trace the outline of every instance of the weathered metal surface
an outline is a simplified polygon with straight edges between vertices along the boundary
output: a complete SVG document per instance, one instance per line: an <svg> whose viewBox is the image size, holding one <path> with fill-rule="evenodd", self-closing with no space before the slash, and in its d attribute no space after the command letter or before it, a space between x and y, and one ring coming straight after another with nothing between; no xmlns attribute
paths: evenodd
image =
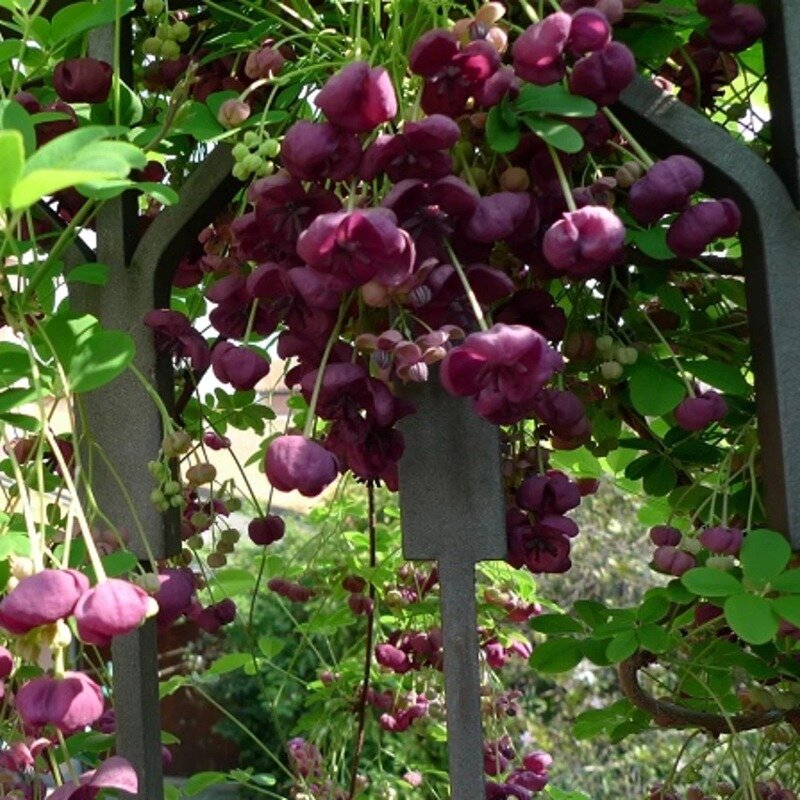
<svg viewBox="0 0 800 800"><path fill-rule="evenodd" d="M504 558L506 553L503 494L499 467L500 445L498 429L477 417L466 400L449 396L434 377L407 395L417 404L417 413L402 422L407 447L400 463L400 503L402 519L404 557L414 560L437 560L439 570L451 800L477 800L485 795L474 568L477 561Z"/></svg>
<svg viewBox="0 0 800 800"><path fill-rule="evenodd" d="M718 126L665 93L644 78L638 78L623 94L617 111L631 131L653 151L663 156L679 152L687 153L701 161L706 171L705 189L716 195L734 197L743 211L742 242L754 372L756 381L759 433L763 449L762 469L765 503L771 525L789 535L794 549L800 550L800 460L796 456L800 433L800 359L796 356L800 334L800 282L797 278L798 254L800 250L800 215L780 178L761 158Z"/></svg>

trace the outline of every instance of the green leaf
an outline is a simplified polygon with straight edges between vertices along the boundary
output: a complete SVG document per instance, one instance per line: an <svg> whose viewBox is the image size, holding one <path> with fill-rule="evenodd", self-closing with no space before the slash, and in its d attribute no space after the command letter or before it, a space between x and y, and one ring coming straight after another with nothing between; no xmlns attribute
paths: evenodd
<svg viewBox="0 0 800 800"><path fill-rule="evenodd" d="M655 624L649 624L642 627L638 630L638 640L641 647L653 653L662 653L667 651L672 647L671 639L667 631Z"/></svg>
<svg viewBox="0 0 800 800"><path fill-rule="evenodd" d="M549 640L537 646L528 662L531 668L545 674L566 672L572 669L581 661L583 657L579 642L572 638L560 638Z"/></svg>
<svg viewBox="0 0 800 800"><path fill-rule="evenodd" d="M579 152L584 146L584 140L580 133L573 127L567 123L553 119L528 115L523 115L522 120L530 130L551 146L560 151L572 154Z"/></svg>
<svg viewBox="0 0 800 800"><path fill-rule="evenodd" d="M772 607L772 602L766 598L749 594L739 594L726 599L724 605L725 619L733 631L742 639L751 644L764 644L772 640L778 630L779 620Z"/></svg>
<svg viewBox="0 0 800 800"><path fill-rule="evenodd" d="M26 175L34 171L55 168L66 168L77 154L87 147L113 134L115 129L105 126L86 126L61 135L44 145L35 152L27 162L25 170Z"/></svg>
<svg viewBox="0 0 800 800"><path fill-rule="evenodd" d="M695 360L686 360L682 362L686 371L703 382L723 392L748 397L753 393L753 388L746 380L738 368L721 362L709 359Z"/></svg>
<svg viewBox="0 0 800 800"><path fill-rule="evenodd" d="M123 331L97 330L81 348L74 353L68 364L65 365L65 371L72 391L76 393L91 391L107 384L120 375L132 361L135 353L135 347L132 337Z"/></svg>
<svg viewBox="0 0 800 800"><path fill-rule="evenodd" d="M37 390L33 388L23 388L11 388L4 391L0 392L0 413L4 413L23 405L33 402L37 398L38 394Z"/></svg>
<svg viewBox="0 0 800 800"><path fill-rule="evenodd" d="M584 630L581 624L567 614L544 614L532 619L530 623L532 630L542 633L553 634L580 633Z"/></svg>
<svg viewBox="0 0 800 800"><path fill-rule="evenodd" d="M788 563L791 556L791 547L786 538L777 532L765 529L757 529L749 532L745 537L740 551L739 558L745 578L760 589L782 572Z"/></svg>
<svg viewBox="0 0 800 800"><path fill-rule="evenodd" d="M255 583L255 577L248 570L236 568L228 568L217 570L214 575L215 582L223 593L229 596L246 594L253 590Z"/></svg>
<svg viewBox="0 0 800 800"><path fill-rule="evenodd" d="M208 674L215 675L221 675L241 669L246 665L252 662L252 658L250 654L242 652L236 652L223 655L212 663L208 669Z"/></svg>
<svg viewBox="0 0 800 800"><path fill-rule="evenodd" d="M796 626L800 628L800 596L794 595L772 599L772 608L778 616Z"/></svg>
<svg viewBox="0 0 800 800"><path fill-rule="evenodd" d="M77 266L69 270L66 274L66 281L69 283L83 283L95 285L104 285L108 282L109 274L109 266L95 262Z"/></svg>
<svg viewBox="0 0 800 800"><path fill-rule="evenodd" d="M577 791L567 791L548 785L545 790L546 792L552 800L591 800L588 796L581 792Z"/></svg>
<svg viewBox="0 0 800 800"><path fill-rule="evenodd" d="M775 591L792 592L800 593L800 569L793 569L782 573L774 579L770 581L770 588Z"/></svg>
<svg viewBox="0 0 800 800"><path fill-rule="evenodd" d="M658 227L642 230L628 229L626 239L647 256L657 260L670 260L674 258L674 254L670 248L666 245L666 228Z"/></svg>
<svg viewBox="0 0 800 800"><path fill-rule="evenodd" d="M665 593L652 595L644 599L637 612L637 619L643 623L651 623L659 621L666 615L670 608L670 602L665 595Z"/></svg>
<svg viewBox="0 0 800 800"><path fill-rule="evenodd" d="M601 603L589 600L577 600L573 605L573 613L592 628L605 623L609 617L609 609Z"/></svg>
<svg viewBox="0 0 800 800"><path fill-rule="evenodd" d="M578 715L573 726L573 734L579 740L590 738L627 720L630 714L631 704L626 700L619 700L607 708L597 709L591 709Z"/></svg>
<svg viewBox="0 0 800 800"><path fill-rule="evenodd" d="M257 644L259 649L264 656L269 659L272 659L283 651L287 643L285 639L266 635L259 637Z"/></svg>
<svg viewBox="0 0 800 800"><path fill-rule="evenodd" d="M22 105L12 100L0 100L0 130L6 131L11 130L16 130L22 135L25 155L31 155L36 148L36 138L34 122L30 115ZM13 43L17 48L19 44Z"/></svg>
<svg viewBox="0 0 800 800"><path fill-rule="evenodd" d="M734 576L722 570L705 567L699 567L688 570L681 578L683 585L696 595L706 597L722 597L740 594L744 591L741 583Z"/></svg>
<svg viewBox="0 0 800 800"><path fill-rule="evenodd" d="M638 480L644 477L655 465L661 458L658 454L646 454L637 458L628 464L624 472L625 477L630 480Z"/></svg>
<svg viewBox="0 0 800 800"><path fill-rule="evenodd" d="M514 151L519 144L521 136L518 125L511 125L505 120L500 106L494 106L490 111L487 117L486 128L486 138L491 149L499 153L508 153Z"/></svg>
<svg viewBox="0 0 800 800"><path fill-rule="evenodd" d="M611 640L606 650L606 657L613 663L617 663L624 660L632 655L639 648L639 643L636 631L629 630L618 634Z"/></svg>
<svg viewBox="0 0 800 800"><path fill-rule="evenodd" d="M595 115L597 108L595 103L586 98L573 95L559 82L548 86L538 86L531 84L524 85L513 105L516 111L522 113L541 113L564 117L578 117L589 118Z"/></svg>
<svg viewBox="0 0 800 800"><path fill-rule="evenodd" d="M24 162L24 142L22 134L17 130L0 130L0 163L3 167L0 171L0 207L7 208L10 202L12 191L23 170Z"/></svg>
<svg viewBox="0 0 800 800"><path fill-rule="evenodd" d="M662 366L653 359L640 356L636 363L630 367L629 390L632 404L637 411L645 416L661 416L671 411L683 400L686 393L686 388L682 380L672 371Z"/></svg>
<svg viewBox="0 0 800 800"><path fill-rule="evenodd" d="M114 172L62 169L44 169L29 173L17 182L11 194L11 208L16 211L25 209L32 206L42 198L83 182L98 181L116 176Z"/></svg>
<svg viewBox="0 0 800 800"><path fill-rule="evenodd" d="M136 556L128 551L120 550L103 557L102 562L106 573L108 577L117 577L128 573L135 568L138 562Z"/></svg>
<svg viewBox="0 0 800 800"><path fill-rule="evenodd" d="M658 497L664 496L670 493L675 487L677 483L677 473L669 458L661 456L648 468L643 477L643 489L647 494Z"/></svg>
<svg viewBox="0 0 800 800"><path fill-rule="evenodd" d="M118 15L122 17L129 13L135 6L134 0L100 0L96 3L88 2L72 2L53 15L51 22L51 44L57 44L89 30L114 22Z"/></svg>
<svg viewBox="0 0 800 800"><path fill-rule="evenodd" d="M225 773L213 771L202 772L196 773L189 778L182 788L182 794L190 797L196 795L212 786L227 782L227 777Z"/></svg>
<svg viewBox="0 0 800 800"><path fill-rule="evenodd" d="M180 198L177 192L172 188L164 184L152 182L140 182L133 185L147 195L163 205L174 205L178 203Z"/></svg>

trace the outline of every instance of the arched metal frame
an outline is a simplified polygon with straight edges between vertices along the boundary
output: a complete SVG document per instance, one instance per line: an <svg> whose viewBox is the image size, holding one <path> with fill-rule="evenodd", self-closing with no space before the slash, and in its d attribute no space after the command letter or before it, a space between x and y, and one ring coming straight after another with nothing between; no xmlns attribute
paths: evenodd
<svg viewBox="0 0 800 800"><path fill-rule="evenodd" d="M745 213L742 235L766 495L771 524L789 536L795 550L800 549L800 459L792 456L800 441L800 282L796 276L800 258L800 30L800 0L764 0L770 26L765 41L773 124L772 168L714 124L640 78L624 94L617 110L629 128L661 157L684 151L704 163L711 193L733 196ZM503 511L499 475L483 456L500 450L496 431L474 419L463 402L446 400L439 391L423 389L415 399L422 412L403 425L408 444L401 466L404 554L411 559L437 559L440 568L445 651L458 656L445 660L452 800L478 800L484 793L473 582L475 561L504 556ZM136 339L136 368L155 381L168 408L173 403L171 365L157 350L141 319L150 309L167 305L172 272L194 238L231 199L240 185L230 177L231 160L228 148L218 147L194 170L181 190L181 203L162 212L141 237L134 199L125 195L106 204L97 220L97 259L112 268L106 287L76 287L73 306L95 314L105 325L129 331ZM175 517L159 515L148 499L153 486L147 467L161 443L161 417L136 379L126 373L106 388L85 395L86 420L94 441L110 459L113 471L90 457L92 489L100 507L119 528L130 532L133 552L145 562L175 554L179 547ZM119 752L132 761L140 777L140 800L159 800L163 797L155 626L151 621L140 630L114 641L113 654ZM93 54L110 59L114 30L105 29L92 36ZM145 543L137 531L132 508L143 525ZM123 26L123 39L129 36L129 19Z"/></svg>

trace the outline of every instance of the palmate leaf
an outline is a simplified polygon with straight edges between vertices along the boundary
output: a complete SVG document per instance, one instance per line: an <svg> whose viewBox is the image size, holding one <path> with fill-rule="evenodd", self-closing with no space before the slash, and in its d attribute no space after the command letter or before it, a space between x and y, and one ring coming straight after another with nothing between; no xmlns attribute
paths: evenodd
<svg viewBox="0 0 800 800"><path fill-rule="evenodd" d="M562 117L590 118L598 111L595 103L589 99L571 94L562 84L557 83L547 86L539 86L528 84L523 87L513 105L516 111L522 114L531 113L539 113Z"/></svg>

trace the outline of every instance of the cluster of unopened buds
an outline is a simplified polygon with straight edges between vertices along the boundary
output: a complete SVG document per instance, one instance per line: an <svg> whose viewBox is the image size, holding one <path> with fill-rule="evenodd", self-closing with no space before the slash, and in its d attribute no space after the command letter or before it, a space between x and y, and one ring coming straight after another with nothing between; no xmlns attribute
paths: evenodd
<svg viewBox="0 0 800 800"><path fill-rule="evenodd" d="M732 797L737 793L737 789L732 783L720 782L706 791L698 786L691 786L683 793L671 787L667 788L657 784L650 789L647 800L724 800ZM797 800L797 794L792 790L782 786L780 782L775 780L756 781L754 785L755 792L754 796L760 800Z"/></svg>
<svg viewBox="0 0 800 800"><path fill-rule="evenodd" d="M401 693L388 690L380 691L369 689L366 698L370 706L380 712L378 720L380 727L387 732L400 733L407 731L414 722L430 716L432 710L436 710L438 716L441 709L441 704L437 695L412 691Z"/></svg>
<svg viewBox="0 0 800 800"><path fill-rule="evenodd" d="M442 634L440 628L435 627L425 631L395 631L390 634L386 642L379 644L375 647L375 658L378 664L396 674L404 674L411 671L418 671L424 668L442 669L443 665Z"/></svg>
<svg viewBox="0 0 800 800"><path fill-rule="evenodd" d="M548 783L548 770L553 760L549 754L543 751L532 751L523 756L517 766L513 764L519 759L516 749L508 735L497 740L484 742L484 772L496 780L487 781L485 800L506 800L511 797L520 800L528 800L541 791Z"/></svg>
<svg viewBox="0 0 800 800"><path fill-rule="evenodd" d="M652 567L658 571L678 577L698 565L698 554L706 550L704 564L707 567L725 570L734 566L745 535L742 529L723 526L711 526L704 529L695 537L685 536L676 528L666 525L657 525L650 530L650 538L656 549L653 556Z"/></svg>

